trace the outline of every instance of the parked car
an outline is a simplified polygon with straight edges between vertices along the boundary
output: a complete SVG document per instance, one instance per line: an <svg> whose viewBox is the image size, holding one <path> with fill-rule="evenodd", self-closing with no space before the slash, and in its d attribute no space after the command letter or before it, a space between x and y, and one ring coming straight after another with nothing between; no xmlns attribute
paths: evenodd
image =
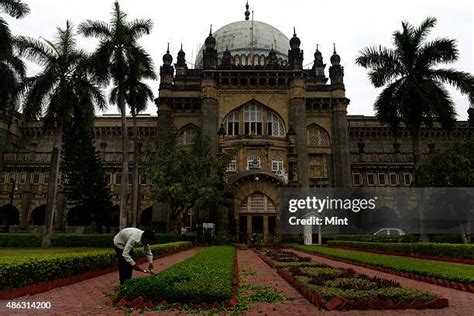
<svg viewBox="0 0 474 316"><path fill-rule="evenodd" d="M406 235L404 231L402 229L396 228L383 228L381 229L380 229L373 234L375 236L401 236Z"/></svg>

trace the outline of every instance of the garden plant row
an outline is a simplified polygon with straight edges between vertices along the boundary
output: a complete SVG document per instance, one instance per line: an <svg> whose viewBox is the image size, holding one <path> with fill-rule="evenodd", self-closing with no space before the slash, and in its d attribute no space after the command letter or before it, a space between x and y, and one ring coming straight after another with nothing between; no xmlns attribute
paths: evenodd
<svg viewBox="0 0 474 316"><path fill-rule="evenodd" d="M442 262L437 262L420 259L411 258L378 254L319 246L292 245L294 249L340 261L358 265L409 278L433 284L470 292L474 294L474 267L469 265L463 265L454 263Z"/></svg>
<svg viewBox="0 0 474 316"><path fill-rule="evenodd" d="M57 254L48 256L10 257L0 258L0 299L11 298L21 296L23 292L30 294L33 292L37 293L45 291L55 287L73 283L92 277L94 277L116 269L117 260L115 252L111 249L95 249L88 252L84 252L72 254ZM158 256L172 253L192 247L192 242L175 242L164 244L152 245L151 249L154 255ZM135 254L138 257L144 257L143 249L136 249Z"/></svg>
<svg viewBox="0 0 474 316"><path fill-rule="evenodd" d="M318 307L330 310L364 310L387 309L437 309L449 306L448 300L431 293L402 287L398 282L365 275L356 272L352 269L337 268L320 263L312 262L310 258L300 256L291 252L268 248L261 250L259 254L262 259L273 268L308 300Z"/></svg>
<svg viewBox="0 0 474 316"><path fill-rule="evenodd" d="M377 252L398 255L402 255L434 260L449 261L470 264L474 264L474 244L468 244L424 243L387 243L373 242L343 241L337 240L335 241L328 241L328 246L347 249L352 249L373 252Z"/></svg>
<svg viewBox="0 0 474 316"><path fill-rule="evenodd" d="M142 278L130 280L120 287L116 297L117 306L141 309L145 307L150 308L155 305L166 306L172 304L185 304L191 307L228 307L236 305L237 288L238 282L236 254L234 247L230 246L214 246L202 250L192 257L158 274Z"/></svg>

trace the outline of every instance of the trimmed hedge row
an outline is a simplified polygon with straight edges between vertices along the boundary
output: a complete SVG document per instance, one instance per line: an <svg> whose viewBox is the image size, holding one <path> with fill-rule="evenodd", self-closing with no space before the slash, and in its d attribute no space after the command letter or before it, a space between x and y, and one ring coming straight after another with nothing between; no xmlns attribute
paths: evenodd
<svg viewBox="0 0 474 316"><path fill-rule="evenodd" d="M84 247L107 248L113 247L113 239L116 234L67 234L60 233L52 235L52 247ZM42 236L38 234L20 233L0 233L0 247L41 247ZM156 234L156 243L168 243L177 241L175 234Z"/></svg>
<svg viewBox="0 0 474 316"><path fill-rule="evenodd" d="M341 241L352 241L373 242L389 243L391 242L408 243L417 242L419 238L413 235L391 236L378 235L366 234L330 234L324 235L323 233L322 238L323 243L327 243L334 240Z"/></svg>
<svg viewBox="0 0 474 316"><path fill-rule="evenodd" d="M40 282L49 281L61 278L104 269L115 266L117 263L116 255L112 249L103 249L83 253L51 255L51 256L11 258L0 258L0 291L15 288L19 288ZM161 255L167 253L184 249L193 245L189 242L175 242L164 244L152 245L151 249L154 255ZM135 256L144 256L143 248L138 248L134 250Z"/></svg>
<svg viewBox="0 0 474 316"><path fill-rule="evenodd" d="M420 259L393 256L370 253L366 252L352 251L341 249L318 246L292 245L294 248L336 258L389 269L401 272L406 272L420 275L461 282L465 284L474 284L474 267L464 265L454 264L443 262L437 262Z"/></svg>
<svg viewBox="0 0 474 316"><path fill-rule="evenodd" d="M397 253L418 254L442 257L464 259L474 259L474 245L470 244L453 244L431 243L391 243L369 242L343 241L329 241L327 246L334 247L347 247L360 250L393 252Z"/></svg>
<svg viewBox="0 0 474 316"><path fill-rule="evenodd" d="M152 276L136 279L131 279L121 286L117 294L116 301L123 299L129 301L141 297L146 301L150 301L156 305L164 301L168 303L206 304L226 301L231 299L232 295L232 285L235 250L233 246L214 246L203 250L192 257L171 267L163 272Z"/></svg>

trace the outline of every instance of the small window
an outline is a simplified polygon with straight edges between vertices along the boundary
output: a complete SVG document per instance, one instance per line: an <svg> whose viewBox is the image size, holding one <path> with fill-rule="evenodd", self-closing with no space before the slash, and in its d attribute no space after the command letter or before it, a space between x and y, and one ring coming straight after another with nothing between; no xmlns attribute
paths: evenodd
<svg viewBox="0 0 474 316"><path fill-rule="evenodd" d="M239 127L240 120L239 115L239 111L232 111L228 116L224 122L224 126L226 130L226 134L229 136L235 136L239 135Z"/></svg>
<svg viewBox="0 0 474 316"><path fill-rule="evenodd" d="M386 184L386 175L383 173L379 173L378 176L378 182L380 186L385 186Z"/></svg>
<svg viewBox="0 0 474 316"><path fill-rule="evenodd" d="M31 182L34 184L39 184L40 182L40 174L36 172L32 174L32 177Z"/></svg>
<svg viewBox="0 0 474 316"><path fill-rule="evenodd" d="M356 186L360 186L364 183L362 183L362 178L360 174L361 173L353 173L353 185Z"/></svg>
<svg viewBox="0 0 474 316"><path fill-rule="evenodd" d="M233 157L228 164L226 168L226 172L235 172L236 170L236 159L237 158Z"/></svg>
<svg viewBox="0 0 474 316"><path fill-rule="evenodd" d="M244 108L244 117L245 131L245 135L262 135L262 124L263 118L262 107L255 103L251 103Z"/></svg>
<svg viewBox="0 0 474 316"><path fill-rule="evenodd" d="M404 173L404 185L407 186L411 186L412 182L412 178L411 174L407 173Z"/></svg>
<svg viewBox="0 0 474 316"><path fill-rule="evenodd" d="M253 154L249 156L247 160L247 170L256 170L261 169L261 161L259 156L255 154Z"/></svg>
<svg viewBox="0 0 474 316"><path fill-rule="evenodd" d="M122 174L120 173L116 173L115 176L115 184L117 185L121 184Z"/></svg>
<svg viewBox="0 0 474 316"><path fill-rule="evenodd" d="M19 176L19 184L23 185L27 183L26 182L27 174L25 173L20 173Z"/></svg>
<svg viewBox="0 0 474 316"><path fill-rule="evenodd" d="M128 173L128 184L131 185L132 185L133 181L133 174L132 173Z"/></svg>
<svg viewBox="0 0 474 316"><path fill-rule="evenodd" d="M139 178L140 176L140 185L147 185L147 178L144 176L140 175Z"/></svg>
<svg viewBox="0 0 474 316"><path fill-rule="evenodd" d="M43 182L44 184L48 184L49 180L49 174L47 171L44 175Z"/></svg>
<svg viewBox="0 0 474 316"><path fill-rule="evenodd" d="M398 184L398 174L394 173L390 173L389 175L390 179L390 185L393 186L397 186Z"/></svg>
<svg viewBox="0 0 474 316"><path fill-rule="evenodd" d="M283 159L279 156L275 156L272 160L272 172L282 176L284 173L284 164Z"/></svg>
<svg viewBox="0 0 474 316"><path fill-rule="evenodd" d="M7 182L6 180L8 177L6 173L2 172L1 174L0 172L0 184L3 184Z"/></svg>
<svg viewBox="0 0 474 316"><path fill-rule="evenodd" d="M367 176L367 185L370 186L374 186L375 184L375 177L373 173L368 173Z"/></svg>

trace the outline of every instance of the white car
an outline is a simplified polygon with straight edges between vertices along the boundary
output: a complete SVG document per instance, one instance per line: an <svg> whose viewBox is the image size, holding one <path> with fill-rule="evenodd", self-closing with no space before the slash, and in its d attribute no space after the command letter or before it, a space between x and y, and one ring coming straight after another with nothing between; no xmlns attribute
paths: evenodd
<svg viewBox="0 0 474 316"><path fill-rule="evenodd" d="M380 229L373 234L375 236L401 236L405 235L405 233L402 229L396 228L383 228L381 229Z"/></svg>

